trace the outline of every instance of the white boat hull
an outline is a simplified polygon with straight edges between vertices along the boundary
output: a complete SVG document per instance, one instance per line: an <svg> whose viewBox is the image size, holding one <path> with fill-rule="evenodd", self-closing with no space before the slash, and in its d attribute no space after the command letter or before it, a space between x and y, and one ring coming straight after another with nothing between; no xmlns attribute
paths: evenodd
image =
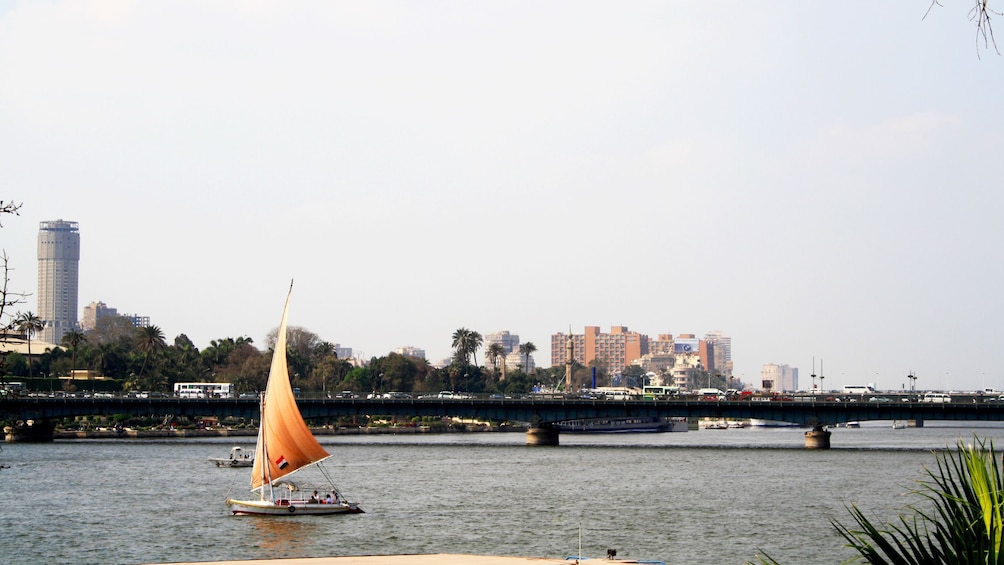
<svg viewBox="0 0 1004 565"><path fill-rule="evenodd" d="M362 509L355 503L321 504L296 501L291 502L283 501L276 503L265 500L243 500L228 499L227 504L234 515L268 515L283 516L306 515L325 515L340 514L363 513Z"/></svg>
<svg viewBox="0 0 1004 565"><path fill-rule="evenodd" d="M750 418L750 427L798 427L799 425L795 423L776 420L761 419L755 418Z"/></svg>
<svg viewBox="0 0 1004 565"><path fill-rule="evenodd" d="M213 463L218 467L230 467L234 468L253 467L253 459L240 459L218 458L209 458L209 461Z"/></svg>

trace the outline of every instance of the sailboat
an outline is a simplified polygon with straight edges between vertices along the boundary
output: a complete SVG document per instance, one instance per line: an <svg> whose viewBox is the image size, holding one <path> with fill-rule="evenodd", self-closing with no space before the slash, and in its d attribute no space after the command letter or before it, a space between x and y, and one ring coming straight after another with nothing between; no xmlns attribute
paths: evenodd
<svg viewBox="0 0 1004 565"><path fill-rule="evenodd" d="M363 512L357 502L347 502L319 463L330 457L329 453L319 444L307 426L296 404L289 378L286 354L287 315L292 288L291 282L278 332L265 392L261 397L261 415L254 460L251 473L251 491L258 496L249 500L227 499L226 503L234 515L325 515ZM316 467L327 480L329 486L318 488L302 488L286 478L307 467Z"/></svg>

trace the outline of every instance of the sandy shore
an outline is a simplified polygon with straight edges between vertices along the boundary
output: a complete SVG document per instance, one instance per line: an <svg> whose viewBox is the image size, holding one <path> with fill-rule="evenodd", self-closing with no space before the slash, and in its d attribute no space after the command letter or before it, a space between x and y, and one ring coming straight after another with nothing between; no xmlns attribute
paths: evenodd
<svg viewBox="0 0 1004 565"><path fill-rule="evenodd" d="M182 563L173 565L544 565L569 564L575 561L565 561L561 559L479 555L449 554L421 554L417 555L387 555L281 559ZM617 561L621 563L632 563L629 561Z"/></svg>

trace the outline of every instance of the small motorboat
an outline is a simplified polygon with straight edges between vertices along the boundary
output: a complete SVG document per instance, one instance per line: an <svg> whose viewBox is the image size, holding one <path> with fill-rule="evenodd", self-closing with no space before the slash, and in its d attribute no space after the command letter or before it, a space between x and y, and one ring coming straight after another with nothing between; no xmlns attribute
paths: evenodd
<svg viewBox="0 0 1004 565"><path fill-rule="evenodd" d="M254 462L254 458L253 454L244 452L243 448L239 446L234 446L230 452L230 456L226 458L209 458L208 460L213 463L218 467L251 467Z"/></svg>

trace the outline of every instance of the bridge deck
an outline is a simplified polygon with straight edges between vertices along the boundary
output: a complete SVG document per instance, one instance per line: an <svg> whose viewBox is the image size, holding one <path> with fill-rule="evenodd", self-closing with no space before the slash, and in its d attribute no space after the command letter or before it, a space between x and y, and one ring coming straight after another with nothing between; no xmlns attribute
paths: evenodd
<svg viewBox="0 0 1004 565"><path fill-rule="evenodd" d="M417 416L477 418L483 420L545 423L584 418L667 417L734 419L754 418L785 421L805 425L817 424L830 425L851 421L886 420L925 420L1004 421L1004 402L983 402L975 397L947 403L929 403L897 400L888 402L809 400L777 401L747 400L613 400L576 398L472 399L303 399L297 402L303 415L308 420L371 415L406 417ZM0 419L44 420L77 416L126 414L135 416L234 417L257 421L260 407L255 399L103 398L67 398L9 397L0 400Z"/></svg>

